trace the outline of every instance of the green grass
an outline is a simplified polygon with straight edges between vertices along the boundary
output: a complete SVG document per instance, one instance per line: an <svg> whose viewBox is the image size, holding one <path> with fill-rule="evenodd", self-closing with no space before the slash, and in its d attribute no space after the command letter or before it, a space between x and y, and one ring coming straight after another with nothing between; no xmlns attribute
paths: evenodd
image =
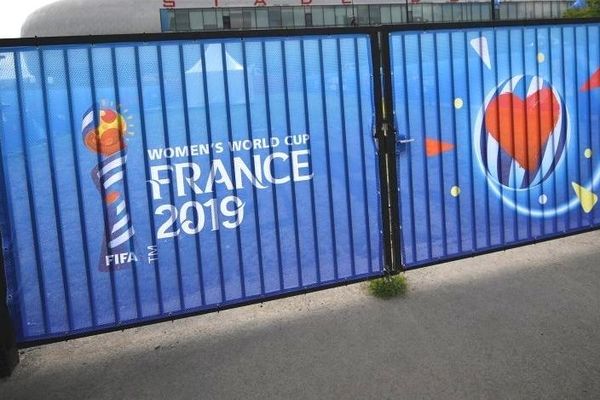
<svg viewBox="0 0 600 400"><path fill-rule="evenodd" d="M399 296L405 295L408 286L406 278L404 274L399 274L392 276L387 276L369 281L368 284L368 292L375 297L383 299L388 299Z"/></svg>

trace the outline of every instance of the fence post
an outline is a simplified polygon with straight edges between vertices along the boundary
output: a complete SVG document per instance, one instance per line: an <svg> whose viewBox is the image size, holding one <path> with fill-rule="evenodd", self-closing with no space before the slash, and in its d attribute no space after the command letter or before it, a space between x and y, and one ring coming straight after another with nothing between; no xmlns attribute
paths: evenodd
<svg viewBox="0 0 600 400"><path fill-rule="evenodd" d="M398 186L396 168L396 140L395 123L393 113L392 84L391 77L391 64L389 50L389 35L387 30L379 30L371 34L371 46L374 78L373 76L375 111L375 130L374 134L378 144L378 152L380 179L380 192L383 226L383 240L385 267L385 273L395 274L403 270L400 256L400 228L399 209L397 192Z"/></svg>
<svg viewBox="0 0 600 400"><path fill-rule="evenodd" d="M0 233L0 378L10 376L15 367L19 362L19 356L17 347L15 333L9 313L7 301L7 277L4 262L4 254L6 243L5 239ZM2 161L2 154L0 150L0 207L6 208L6 198L4 182L4 175ZM0 103L0 135L2 135L3 105L4 104ZM0 214L0 224L3 225L7 221L3 221Z"/></svg>
<svg viewBox="0 0 600 400"><path fill-rule="evenodd" d="M6 276L4 267L3 248L0 246L0 377L9 377L19 361L19 358L14 331L12 327L12 323L6 302L7 294Z"/></svg>

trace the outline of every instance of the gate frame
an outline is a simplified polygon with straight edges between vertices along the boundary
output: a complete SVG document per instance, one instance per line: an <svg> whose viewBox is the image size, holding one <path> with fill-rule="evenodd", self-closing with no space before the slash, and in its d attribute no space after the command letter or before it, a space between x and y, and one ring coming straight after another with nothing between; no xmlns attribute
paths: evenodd
<svg viewBox="0 0 600 400"><path fill-rule="evenodd" d="M10 376L15 367L19 362L19 355L17 347L16 338L6 301L7 295L7 286L5 277L4 260L4 243L0 234L0 263L0 378Z"/></svg>
<svg viewBox="0 0 600 400"><path fill-rule="evenodd" d="M32 47L62 45L90 45L134 42L138 44L155 43L166 43L173 41L219 39L238 39L242 41L248 38L287 38L319 36L325 38L335 35L365 35L371 46L371 57L379 53L379 49L374 47L378 43L372 41L379 31L378 27L328 27L324 28L251 30L250 31L153 33L106 35L44 37L8 39L0 39L0 52L4 48ZM100 327L92 332L77 332L53 338L36 339L22 343L15 343L14 350L31 347L132 328L225 310L308 293L365 281L394 273L391 262L392 258L389 251L390 245L386 240L390 240L393 229L386 221L397 221L397 218L383 218L380 210L388 210L386 197L379 194L379 217L384 231L379 233L382 241L382 256L381 275L353 277L327 284L316 284L297 289L289 289L274 295L260 295L233 303L218 305L210 309L194 310L184 313L160 317L145 318L138 321L117 326ZM372 138L376 141L376 156L379 164L378 175L382 174L383 163L381 161L383 157L381 149L387 149L386 141L393 142L394 138L390 136L383 140L379 130L382 125L382 101L379 95L379 100L373 96L374 118ZM379 58L371 60L373 70L371 78L374 93L381 90L375 77L380 75L375 71L375 66L380 64ZM10 319L5 330L13 336L16 331ZM5 296L0 293L0 303L9 309ZM6 287L5 273L0 271L0 283ZM378 176L380 189L382 187L381 176ZM0 352L0 363L5 356ZM4 330L5 324L1 324L0 330ZM12 313L19 311L11 309ZM4 181L1 175L0 182Z"/></svg>
<svg viewBox="0 0 600 400"><path fill-rule="evenodd" d="M591 17L589 18L562 18L527 20L494 20L460 23L432 23L410 24L398 26L394 25L381 26L381 31L384 36L388 46L391 33L406 32L423 33L455 29L488 29L516 27L556 26L600 24L600 17ZM397 205L395 217L398 222L397 239L396 244L399 248L399 256L400 264L393 273L415 270L431 266L507 250L572 236L593 231L600 231L600 225L596 226L575 228L567 232L560 232L542 237L535 237L530 240L520 241L513 243L493 246L482 250L467 252L441 258L435 258L407 268L402 257L402 236L401 205L398 195L396 199ZM385 99L386 106L393 107L393 94L390 55L388 50L386 59L388 63L383 65L384 77L382 85L387 88L388 95ZM397 180L392 182L396 187L396 193L399 194L400 186ZM395 148L390 151L395 151Z"/></svg>

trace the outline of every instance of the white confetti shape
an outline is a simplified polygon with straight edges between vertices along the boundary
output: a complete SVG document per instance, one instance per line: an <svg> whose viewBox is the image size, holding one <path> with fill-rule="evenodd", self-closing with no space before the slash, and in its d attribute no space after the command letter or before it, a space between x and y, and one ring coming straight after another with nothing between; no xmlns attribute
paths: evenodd
<svg viewBox="0 0 600 400"><path fill-rule="evenodd" d="M487 38L482 36L482 37L475 38L470 41L470 44L475 51L480 57L488 69L491 69L491 63Z"/></svg>

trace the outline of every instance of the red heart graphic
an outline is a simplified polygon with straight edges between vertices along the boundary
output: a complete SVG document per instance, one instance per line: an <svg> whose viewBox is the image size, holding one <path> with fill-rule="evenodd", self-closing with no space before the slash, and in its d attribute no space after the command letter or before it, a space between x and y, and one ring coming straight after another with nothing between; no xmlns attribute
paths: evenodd
<svg viewBox="0 0 600 400"><path fill-rule="evenodd" d="M503 93L492 100L486 109L485 122L487 130L499 143L501 148L508 154L523 168L531 172L537 171L546 144L560 116L560 106L551 88L544 88L526 97L525 102L518 96L512 93Z"/></svg>

